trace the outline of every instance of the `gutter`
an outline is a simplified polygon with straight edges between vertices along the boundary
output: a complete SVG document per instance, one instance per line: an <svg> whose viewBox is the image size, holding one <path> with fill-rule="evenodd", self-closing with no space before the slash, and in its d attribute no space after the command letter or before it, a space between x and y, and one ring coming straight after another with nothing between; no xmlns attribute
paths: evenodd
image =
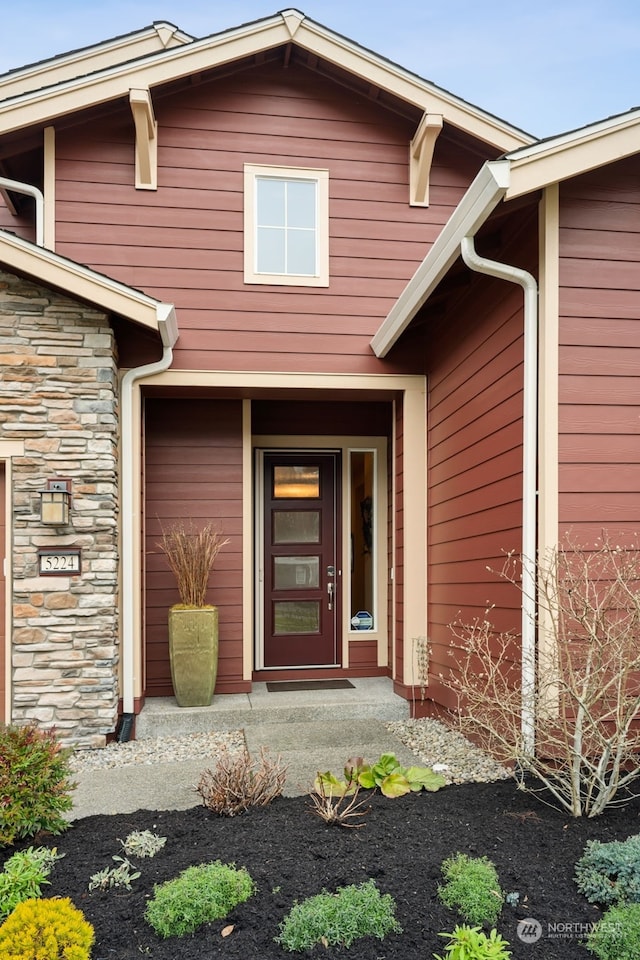
<svg viewBox="0 0 640 960"><path fill-rule="evenodd" d="M510 160L504 159L485 163L468 189L424 259L372 339L370 344L377 357L382 358L386 356L460 255L460 240L462 236L474 235L490 214L505 196L510 180Z"/></svg>
<svg viewBox="0 0 640 960"><path fill-rule="evenodd" d="M137 546L140 527L140 508L135 496L134 472L139 468L135 460L135 444L134 387L142 380L169 369L173 359L173 348L178 336L177 320L173 306L168 304L158 304L158 328L162 340L163 354L159 361L128 370L122 378L121 387L121 422L122 532L121 537L122 549L121 578L122 602L122 627L123 729L130 731L134 714L135 692L135 645L140 625L136 617L136 606L134 599L136 565L138 556Z"/></svg>
<svg viewBox="0 0 640 960"><path fill-rule="evenodd" d="M35 228L36 237L35 241L37 246L44 247L44 195L38 188L30 184L20 182L4 177L0 177L0 190L6 190L30 196L34 198L36 207Z"/></svg>
<svg viewBox="0 0 640 960"><path fill-rule="evenodd" d="M522 575L522 627L521 662L522 704L521 723L522 745L526 755L533 756L535 752L535 663L536 641L535 625L536 607L536 501L538 366L538 291L536 279L526 270L480 257L474 248L474 236L464 236L461 241L461 254L466 265L473 271L521 285L524 293L523 457Z"/></svg>

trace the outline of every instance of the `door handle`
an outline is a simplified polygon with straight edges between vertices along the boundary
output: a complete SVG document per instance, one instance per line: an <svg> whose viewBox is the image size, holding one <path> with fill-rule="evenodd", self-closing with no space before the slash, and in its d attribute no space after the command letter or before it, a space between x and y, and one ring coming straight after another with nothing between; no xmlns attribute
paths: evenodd
<svg viewBox="0 0 640 960"><path fill-rule="evenodd" d="M333 608L334 588L334 582L327 582L328 604L328 609L330 612Z"/></svg>

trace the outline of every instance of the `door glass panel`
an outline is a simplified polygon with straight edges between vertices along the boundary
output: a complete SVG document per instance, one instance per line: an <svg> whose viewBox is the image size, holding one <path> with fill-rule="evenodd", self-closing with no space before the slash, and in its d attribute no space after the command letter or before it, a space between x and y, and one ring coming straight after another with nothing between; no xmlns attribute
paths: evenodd
<svg viewBox="0 0 640 960"><path fill-rule="evenodd" d="M319 633L320 616L319 601L274 601L274 634L290 634Z"/></svg>
<svg viewBox="0 0 640 960"><path fill-rule="evenodd" d="M375 514L375 492L374 487L375 455L373 451L352 451L350 455L350 508L351 522L350 621L351 629L360 630L375 630L374 613L375 541L373 522Z"/></svg>
<svg viewBox="0 0 640 960"><path fill-rule="evenodd" d="M273 510L273 544L304 543L320 543L320 511L285 511Z"/></svg>
<svg viewBox="0 0 640 960"><path fill-rule="evenodd" d="M292 556L290 557L274 557L274 589L302 589L319 587L319 556Z"/></svg>
<svg viewBox="0 0 640 960"><path fill-rule="evenodd" d="M275 499L299 499L318 498L320 494L320 470L318 466L274 465L274 491L273 495Z"/></svg>

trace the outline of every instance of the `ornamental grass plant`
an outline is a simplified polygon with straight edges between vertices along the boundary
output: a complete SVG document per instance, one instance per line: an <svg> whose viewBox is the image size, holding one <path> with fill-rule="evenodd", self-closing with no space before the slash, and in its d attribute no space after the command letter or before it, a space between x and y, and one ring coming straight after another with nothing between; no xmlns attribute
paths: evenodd
<svg viewBox="0 0 640 960"><path fill-rule="evenodd" d="M210 522L199 528L192 522L178 521L166 530L162 529L162 536L157 545L167 558L170 567L175 577L181 604L187 607L202 607L207 605L206 600L210 574L219 552L230 540L226 538Z"/></svg>

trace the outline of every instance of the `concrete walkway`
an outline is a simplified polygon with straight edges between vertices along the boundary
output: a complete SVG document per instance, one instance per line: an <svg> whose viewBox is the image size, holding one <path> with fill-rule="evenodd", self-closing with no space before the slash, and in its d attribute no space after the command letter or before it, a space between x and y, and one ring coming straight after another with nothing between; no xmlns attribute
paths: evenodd
<svg viewBox="0 0 640 960"><path fill-rule="evenodd" d="M390 682L383 678L354 682L354 689L267 694L266 685L253 696L253 707L238 716L236 707L221 697L214 700L215 708L196 708L197 729L242 729L250 756L257 757L262 746L273 756L280 754L287 767L286 796L294 796L308 793L318 770L340 774L348 757L361 756L371 763L385 752L394 753L403 765L420 764L420 760L387 729L386 720L408 718L408 703L392 693ZM206 759L115 767L84 772L74 775L78 785L74 793L74 807L68 819L78 819L95 814L131 813L141 809L184 809L202 803L194 787L204 769L212 763ZM147 727L150 736L164 736L181 732L169 723L166 711L176 713L176 721L194 726L193 713L190 717L174 703L155 704L154 711L158 716L160 733L151 725ZM221 723L225 715L231 724ZM245 722L237 723L240 716Z"/></svg>

